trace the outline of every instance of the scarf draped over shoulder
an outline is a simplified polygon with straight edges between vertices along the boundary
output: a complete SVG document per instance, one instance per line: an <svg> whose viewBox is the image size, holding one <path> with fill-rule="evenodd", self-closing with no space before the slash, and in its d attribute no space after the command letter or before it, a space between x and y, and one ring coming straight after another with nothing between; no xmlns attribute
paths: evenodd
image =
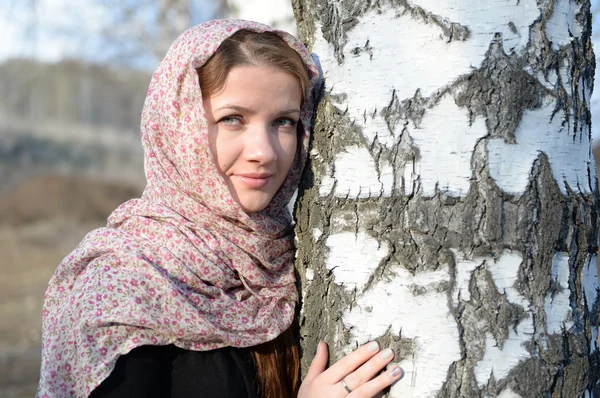
<svg viewBox="0 0 600 398"><path fill-rule="evenodd" d="M73 252L62 261L48 284L43 311L43 341L41 375L37 397L85 397L110 374L118 357L141 345L173 345L190 350L210 350L225 346L242 347L257 345L273 339L290 326L298 297L293 269L294 247L290 215L286 207L298 183L306 160L315 89L320 78L318 69L304 46L291 35L258 23L240 20L218 20L204 23L185 31L174 43L152 77L142 114L141 129L147 185L141 198L124 203L110 215L107 227L91 231ZM233 199L210 154L206 121L196 69L205 63L224 40L240 29L275 32L300 54L312 80L301 111L303 132L300 146L289 175L266 209L258 213L246 214Z"/></svg>

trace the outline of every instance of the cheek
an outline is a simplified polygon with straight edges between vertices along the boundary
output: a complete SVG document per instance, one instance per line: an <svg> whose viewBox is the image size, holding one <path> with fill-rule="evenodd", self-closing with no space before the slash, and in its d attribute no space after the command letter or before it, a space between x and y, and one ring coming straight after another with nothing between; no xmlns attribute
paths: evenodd
<svg viewBox="0 0 600 398"><path fill-rule="evenodd" d="M208 135L209 149L213 159L215 160L215 165L216 163L218 167L218 157L217 136L217 130L215 126L209 126L208 129Z"/></svg>
<svg viewBox="0 0 600 398"><path fill-rule="evenodd" d="M210 126L208 130L209 148L215 165L218 170L221 174L225 173L229 165L231 156L230 154L233 148L225 142L224 143L226 137L223 137L223 134L219 134L218 127L214 126Z"/></svg>

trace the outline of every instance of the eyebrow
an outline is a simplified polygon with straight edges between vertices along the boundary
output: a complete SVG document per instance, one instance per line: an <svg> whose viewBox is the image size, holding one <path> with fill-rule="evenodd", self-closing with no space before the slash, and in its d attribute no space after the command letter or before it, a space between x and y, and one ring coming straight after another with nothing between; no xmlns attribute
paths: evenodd
<svg viewBox="0 0 600 398"><path fill-rule="evenodd" d="M235 110L242 113L248 113L252 114L256 112L252 110L251 109L236 105L231 105L227 104L216 109L216 110L231 109ZM295 114L295 113L299 114L300 110L297 108L290 108L292 109L288 109L280 111L277 113L286 114Z"/></svg>

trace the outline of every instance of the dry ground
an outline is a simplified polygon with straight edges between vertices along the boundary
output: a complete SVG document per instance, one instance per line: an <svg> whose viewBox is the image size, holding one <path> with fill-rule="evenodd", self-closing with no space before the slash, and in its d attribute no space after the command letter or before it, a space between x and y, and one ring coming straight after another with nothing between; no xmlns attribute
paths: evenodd
<svg viewBox="0 0 600 398"><path fill-rule="evenodd" d="M118 204L140 194L138 189L79 178L69 178L52 176L32 179L16 187L0 198L0 269L2 276L0 280L0 398L32 397L35 393L39 376L40 350L41 306L46 285L57 265L68 252L72 250L88 231L104 225L107 216Z"/></svg>

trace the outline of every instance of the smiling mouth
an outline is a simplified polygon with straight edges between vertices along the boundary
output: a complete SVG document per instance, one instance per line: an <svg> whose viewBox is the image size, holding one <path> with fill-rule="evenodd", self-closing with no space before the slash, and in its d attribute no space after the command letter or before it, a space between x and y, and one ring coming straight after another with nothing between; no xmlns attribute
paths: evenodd
<svg viewBox="0 0 600 398"><path fill-rule="evenodd" d="M250 188L257 189L267 185L272 175L258 176L236 175L237 179L245 185Z"/></svg>

